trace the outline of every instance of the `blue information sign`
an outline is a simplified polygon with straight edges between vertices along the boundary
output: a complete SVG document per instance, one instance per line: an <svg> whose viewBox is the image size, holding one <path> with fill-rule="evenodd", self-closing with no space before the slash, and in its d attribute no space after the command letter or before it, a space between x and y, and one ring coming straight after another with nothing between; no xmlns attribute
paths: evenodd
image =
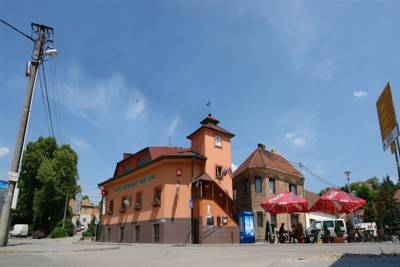
<svg viewBox="0 0 400 267"><path fill-rule="evenodd" d="M8 181L2 180L0 180L0 189L7 189L8 185Z"/></svg>

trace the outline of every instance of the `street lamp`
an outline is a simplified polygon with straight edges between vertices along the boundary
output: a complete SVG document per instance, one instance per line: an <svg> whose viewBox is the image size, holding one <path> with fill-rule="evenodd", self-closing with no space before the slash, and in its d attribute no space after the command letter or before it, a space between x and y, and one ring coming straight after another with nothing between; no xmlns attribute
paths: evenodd
<svg viewBox="0 0 400 267"><path fill-rule="evenodd" d="M54 47L48 46L50 47L47 47L44 53L44 55L52 58L56 57L58 53L57 49L54 48Z"/></svg>
<svg viewBox="0 0 400 267"><path fill-rule="evenodd" d="M351 171L345 171L344 173L347 177L348 192L349 194L350 192L350 185L349 181L350 179Z"/></svg>

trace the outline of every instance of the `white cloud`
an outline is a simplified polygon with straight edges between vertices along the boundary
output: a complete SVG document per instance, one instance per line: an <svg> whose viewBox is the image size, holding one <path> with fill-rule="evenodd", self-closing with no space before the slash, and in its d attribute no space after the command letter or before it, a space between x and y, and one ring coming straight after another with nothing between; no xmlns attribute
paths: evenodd
<svg viewBox="0 0 400 267"><path fill-rule="evenodd" d="M236 8L238 16L247 16L249 15L258 17L262 22L266 21L266 26L270 28L276 34L277 38L272 38L278 40L287 51L291 63L295 70L305 72L323 81L328 81L332 78L334 67L334 62L330 53L329 54L330 47L324 43L320 42L320 34L321 21L319 17L319 12L314 11L315 8L306 1L299 0L295 1L285 1L269 1L253 2L255 1L240 2Z"/></svg>
<svg viewBox="0 0 400 267"><path fill-rule="evenodd" d="M9 148L5 147L0 147L0 157L4 157L8 155L10 152Z"/></svg>
<svg viewBox="0 0 400 267"><path fill-rule="evenodd" d="M128 106L127 113L126 117L129 119L135 119L137 118L144 113L146 105L146 99L142 96L135 94L135 96L132 96L130 101L129 102Z"/></svg>
<svg viewBox="0 0 400 267"><path fill-rule="evenodd" d="M281 118L282 127L291 129L291 131L286 132L284 136L287 141L291 144L297 147L301 148L305 147L311 143L315 140L315 128L316 120L313 116L299 112L290 112L286 114Z"/></svg>
<svg viewBox="0 0 400 267"><path fill-rule="evenodd" d="M70 138L71 145L79 149L84 149L89 147L89 143L87 143L87 141L83 138L79 137L75 137L75 136Z"/></svg>
<svg viewBox="0 0 400 267"><path fill-rule="evenodd" d="M298 147L304 147L306 144L307 137L303 134L299 132L290 132L285 134L285 138L289 141L294 145Z"/></svg>
<svg viewBox="0 0 400 267"><path fill-rule="evenodd" d="M146 97L136 88L128 87L125 83L124 77L118 73L111 74L110 76L96 79L88 76L81 71L77 66L71 68L65 82L60 84L62 95L61 103L71 112L93 122L102 117L113 115L118 116L124 114L126 119L135 119L144 114L146 106Z"/></svg>
<svg viewBox="0 0 400 267"><path fill-rule="evenodd" d="M179 117L175 117L171 122L169 125L168 130L168 135L171 136L172 136L176 129L179 122Z"/></svg>
<svg viewBox="0 0 400 267"><path fill-rule="evenodd" d="M368 95L368 93L364 91L360 90L359 91L355 91L353 92L353 96L358 99L367 97Z"/></svg>

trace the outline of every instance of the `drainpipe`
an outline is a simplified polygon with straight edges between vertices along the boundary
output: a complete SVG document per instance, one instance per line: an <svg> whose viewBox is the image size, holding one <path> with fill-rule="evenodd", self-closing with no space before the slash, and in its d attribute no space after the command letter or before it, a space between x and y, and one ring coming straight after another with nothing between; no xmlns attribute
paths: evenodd
<svg viewBox="0 0 400 267"><path fill-rule="evenodd" d="M98 241L99 239L100 232L99 229L99 227L102 233L101 224L102 214L103 206L104 202L103 204L103 189L105 189L99 186L98 187L101 191L101 201L99 213L99 222L96 226L96 233L95 240Z"/></svg>
<svg viewBox="0 0 400 267"><path fill-rule="evenodd" d="M192 171L191 186L191 194L192 206L190 207L191 211L190 224L190 241L193 245L194 242L193 237L193 227L194 229L193 220L193 203L194 205L193 196L193 183L192 183L194 179L194 154L192 151L192 168L191 173Z"/></svg>

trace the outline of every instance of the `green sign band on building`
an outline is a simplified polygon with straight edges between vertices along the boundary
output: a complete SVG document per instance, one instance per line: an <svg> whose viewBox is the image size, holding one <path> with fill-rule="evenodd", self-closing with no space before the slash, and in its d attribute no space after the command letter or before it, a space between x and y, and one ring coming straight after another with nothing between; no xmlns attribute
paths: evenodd
<svg viewBox="0 0 400 267"><path fill-rule="evenodd" d="M144 178L138 179L134 181L124 184L120 185L121 186L116 187L115 192L121 192L127 189L133 188L139 185L147 184L149 182L155 179L155 177L154 175L150 175L145 177Z"/></svg>

